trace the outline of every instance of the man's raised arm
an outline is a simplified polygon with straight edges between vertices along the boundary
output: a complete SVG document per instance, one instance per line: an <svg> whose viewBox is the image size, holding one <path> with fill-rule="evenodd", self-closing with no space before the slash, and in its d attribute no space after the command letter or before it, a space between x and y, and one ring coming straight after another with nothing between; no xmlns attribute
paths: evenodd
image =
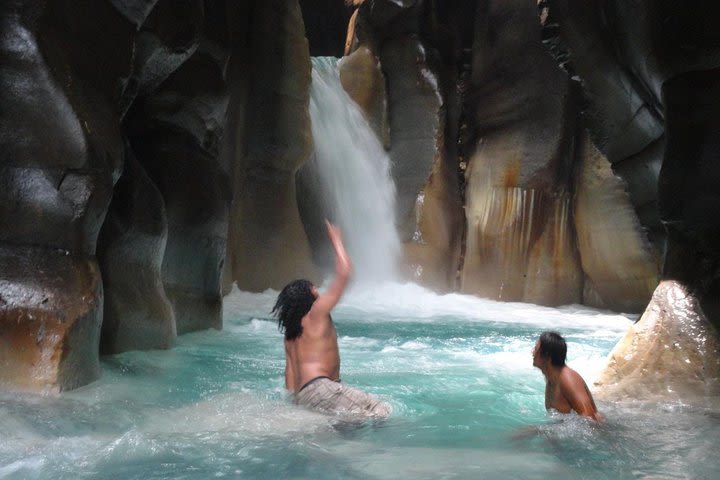
<svg viewBox="0 0 720 480"><path fill-rule="evenodd" d="M320 295L313 305L312 309L318 313L329 313L332 309L339 301L349 281L350 276L352 272L352 263L348 254L345 249L342 239L342 234L340 229L326 220L327 233L336 254L335 271L335 275L327 291Z"/></svg>

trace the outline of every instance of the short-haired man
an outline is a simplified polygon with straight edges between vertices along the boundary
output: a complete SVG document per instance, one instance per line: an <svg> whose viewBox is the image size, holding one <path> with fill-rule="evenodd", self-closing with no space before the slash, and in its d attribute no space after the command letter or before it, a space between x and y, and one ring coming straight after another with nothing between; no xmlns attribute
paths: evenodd
<svg viewBox="0 0 720 480"><path fill-rule="evenodd" d="M598 411L591 394L583 378L575 371L565 364L567 349L567 345L563 337L555 332L542 332L533 350L533 365L541 370L546 379L545 400L546 409L554 409L561 413L569 413L573 411L580 415L599 421L604 418Z"/></svg>
<svg viewBox="0 0 720 480"><path fill-rule="evenodd" d="M339 301L348 283L353 266L343 244L340 229L326 221L328 235L336 255L336 274L326 292L321 294L309 280L294 280L282 290L272 311L278 319L279 330L285 334L284 344L286 356L285 385L294 395L296 403L324 413L369 417L387 417L390 413L390 407L375 397L359 390L340 383L340 360L336 330L329 313Z"/></svg>

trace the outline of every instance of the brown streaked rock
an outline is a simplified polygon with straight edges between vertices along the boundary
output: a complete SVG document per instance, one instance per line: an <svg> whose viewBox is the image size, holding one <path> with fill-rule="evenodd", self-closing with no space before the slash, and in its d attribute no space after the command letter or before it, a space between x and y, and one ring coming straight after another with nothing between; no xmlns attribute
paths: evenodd
<svg viewBox="0 0 720 480"><path fill-rule="evenodd" d="M38 248L0 246L0 345L0 383L9 388L47 393L73 389L96 380L100 375L98 348L103 305L103 292L100 274L96 261L76 258L61 250Z"/></svg>
<svg viewBox="0 0 720 480"><path fill-rule="evenodd" d="M479 182L468 185L466 214L468 225L466 236L466 251L461 280L461 287L463 291L494 299L509 301L523 301L547 305L558 305L581 302L582 274L575 244L575 235L570 213L571 205L569 194L561 191L554 195L550 195L540 190L508 186L491 186L486 183ZM515 175L511 168L507 175Z"/></svg>
<svg viewBox="0 0 720 480"><path fill-rule="evenodd" d="M608 401L632 400L669 401L703 405L720 395L720 343L716 329L709 323L695 295L679 282L666 280L658 285L644 314L616 346L610 354L606 367L593 384L596 398Z"/></svg>
<svg viewBox="0 0 720 480"><path fill-rule="evenodd" d="M556 304L577 297L581 282L573 263L577 262L569 242L573 235L573 225L565 220L564 207L560 199L572 190L570 183L573 157L572 144L576 129L579 106L578 91L542 45L536 4L519 0L504 2L485 2L476 9L470 92L466 95L465 108L473 115L468 125L474 146L468 159L465 191L467 230L461 288L463 292L509 301L521 301L527 297L538 303ZM561 271L550 273L551 265L557 265Z"/></svg>
<svg viewBox="0 0 720 480"><path fill-rule="evenodd" d="M582 299L582 275L572 222L572 202L569 194L563 192L551 200L552 204L544 230L530 251L527 266L525 289L523 296L523 301L537 304L552 305L564 305L580 303Z"/></svg>

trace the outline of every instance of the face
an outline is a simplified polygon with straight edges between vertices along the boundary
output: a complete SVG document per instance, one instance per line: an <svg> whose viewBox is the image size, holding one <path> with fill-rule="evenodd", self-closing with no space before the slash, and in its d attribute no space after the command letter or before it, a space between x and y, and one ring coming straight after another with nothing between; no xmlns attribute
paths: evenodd
<svg viewBox="0 0 720 480"><path fill-rule="evenodd" d="M544 364L542 356L540 354L540 343L541 342L537 341L532 351L533 361L533 366L536 367L541 368Z"/></svg>
<svg viewBox="0 0 720 480"><path fill-rule="evenodd" d="M316 286L313 285L311 288L311 293L316 300L319 297L319 293Z"/></svg>

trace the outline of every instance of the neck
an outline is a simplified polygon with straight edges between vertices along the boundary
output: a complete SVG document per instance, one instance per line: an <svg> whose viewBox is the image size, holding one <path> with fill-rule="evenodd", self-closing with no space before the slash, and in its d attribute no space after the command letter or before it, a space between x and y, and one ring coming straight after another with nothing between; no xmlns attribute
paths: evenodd
<svg viewBox="0 0 720 480"><path fill-rule="evenodd" d="M558 366L548 363L549 364L542 368L542 372L548 381L555 384L560 375L560 373L564 366Z"/></svg>

